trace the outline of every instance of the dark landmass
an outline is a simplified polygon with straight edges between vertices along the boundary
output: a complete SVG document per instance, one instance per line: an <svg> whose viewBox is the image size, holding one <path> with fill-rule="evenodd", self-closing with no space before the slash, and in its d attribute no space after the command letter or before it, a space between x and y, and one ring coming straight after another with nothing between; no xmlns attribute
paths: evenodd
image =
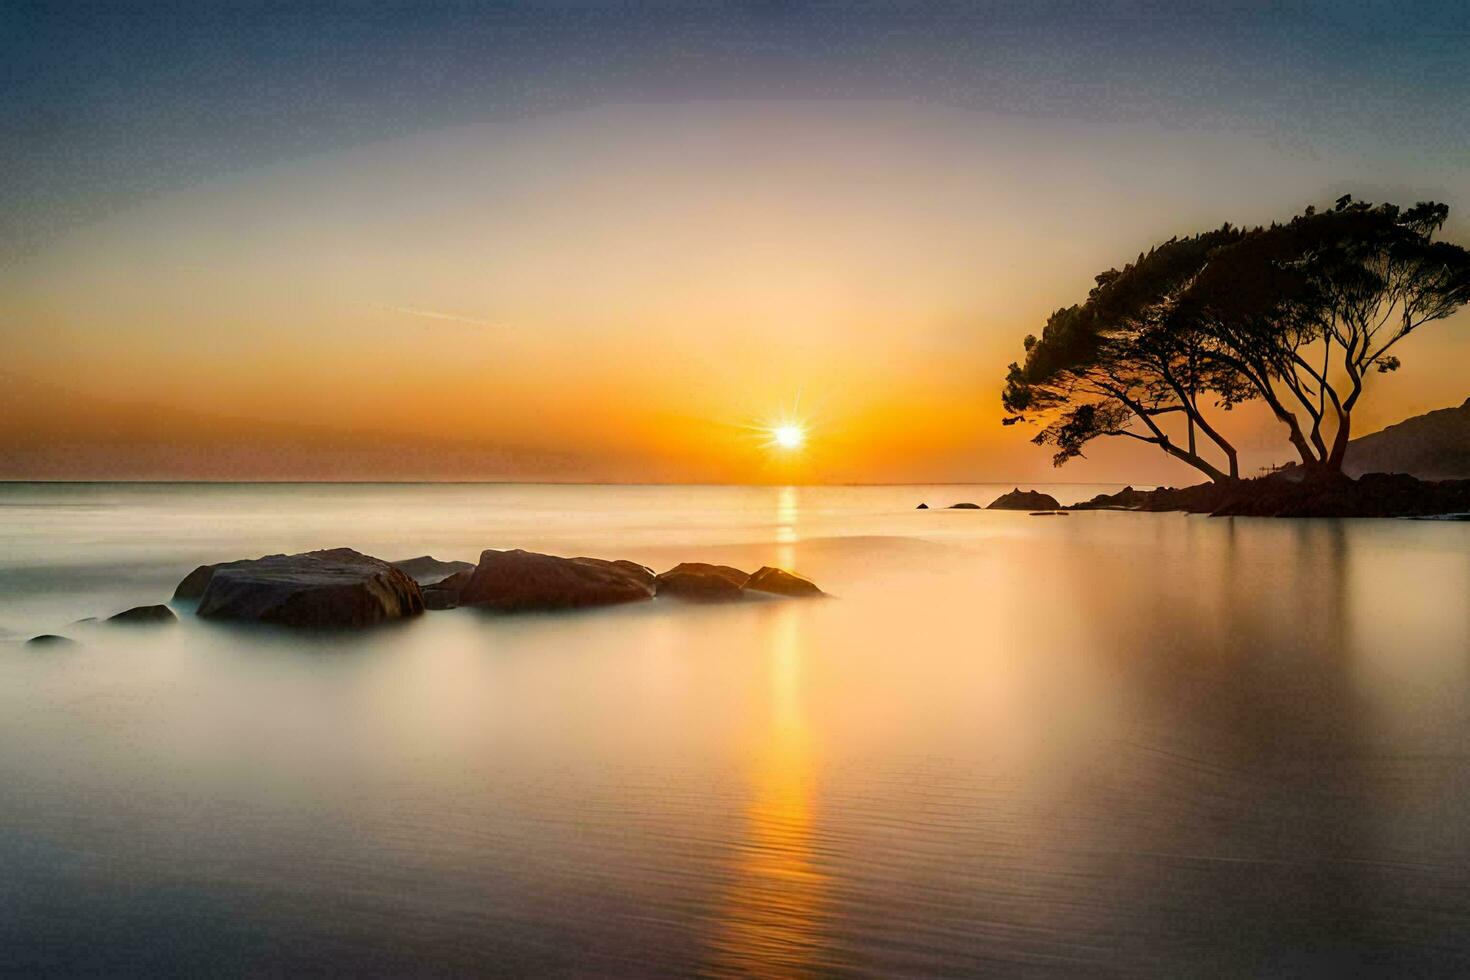
<svg viewBox="0 0 1470 980"><path fill-rule="evenodd" d="M977 510L982 509L979 505L972 502L961 502L950 505L948 509L972 509Z"/></svg>
<svg viewBox="0 0 1470 980"><path fill-rule="evenodd" d="M990 504L987 509L1036 511L1054 511L1060 508L1060 504L1055 498L1048 494L1032 490L1024 491L1017 488L1010 492L1002 495Z"/></svg>
<svg viewBox="0 0 1470 980"><path fill-rule="evenodd" d="M1455 480L1470 479L1470 398L1461 405L1429 412L1403 421L1349 442L1344 459L1344 472L1355 477L1370 473L1404 473L1426 480Z"/></svg>
<svg viewBox="0 0 1470 980"><path fill-rule="evenodd" d="M1342 475L1318 480L1305 480L1290 470L1233 484L1206 483L1190 487L1139 491L1129 487L1113 495L1104 494L1066 508L1070 510L1128 510L1152 512L1177 511L1225 516L1300 517L1399 517L1444 515L1470 512L1470 480L1424 481L1405 474L1368 473L1356 480Z"/></svg>

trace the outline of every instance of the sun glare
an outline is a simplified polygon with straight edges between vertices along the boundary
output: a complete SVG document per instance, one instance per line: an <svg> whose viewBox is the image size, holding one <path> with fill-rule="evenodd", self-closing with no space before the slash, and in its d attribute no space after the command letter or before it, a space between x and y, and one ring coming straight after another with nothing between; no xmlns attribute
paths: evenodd
<svg viewBox="0 0 1470 980"><path fill-rule="evenodd" d="M794 424L785 424L775 427L772 431L772 438L775 445L780 448L791 450L799 448L803 445L806 439L806 433L802 426Z"/></svg>

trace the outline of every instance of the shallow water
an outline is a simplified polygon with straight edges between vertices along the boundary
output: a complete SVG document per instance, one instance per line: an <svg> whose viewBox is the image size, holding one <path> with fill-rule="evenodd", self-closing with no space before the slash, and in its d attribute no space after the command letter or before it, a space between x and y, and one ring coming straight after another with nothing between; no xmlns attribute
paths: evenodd
<svg viewBox="0 0 1470 980"><path fill-rule="evenodd" d="M1107 513L1052 517L911 508L990 499L1007 487L720 488L700 487L0 485L0 970L13 972L666 974L1457 973L1470 963L1470 524L1406 521L1280 521ZM780 564L810 575L837 597L701 608L668 601L562 615L493 616L462 609L356 635L307 635L198 622L138 629L72 622L163 598L199 562L344 544L383 557L473 558L485 546L633 558L661 568L683 559ZM82 645L39 649L20 642L36 632L66 632ZM1050 487L1065 503L1106 488Z"/></svg>

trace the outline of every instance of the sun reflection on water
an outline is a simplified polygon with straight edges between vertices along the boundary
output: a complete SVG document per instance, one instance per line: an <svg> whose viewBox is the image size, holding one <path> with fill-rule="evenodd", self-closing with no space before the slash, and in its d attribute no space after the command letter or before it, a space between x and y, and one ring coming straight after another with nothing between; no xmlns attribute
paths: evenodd
<svg viewBox="0 0 1470 980"><path fill-rule="evenodd" d="M796 547L799 537L797 526L799 522L800 513L798 488L791 486L784 486L779 489L775 514L777 551L777 566L790 570L794 568Z"/></svg>
<svg viewBox="0 0 1470 980"><path fill-rule="evenodd" d="M745 815L745 837L733 854L730 886L717 913L710 972L715 975L768 976L801 976L823 972L828 964L826 936L828 876L816 865L812 783L815 765L804 706L804 654L800 634L800 609L789 605L773 610L767 653L770 704L766 723L750 749L750 796Z"/></svg>

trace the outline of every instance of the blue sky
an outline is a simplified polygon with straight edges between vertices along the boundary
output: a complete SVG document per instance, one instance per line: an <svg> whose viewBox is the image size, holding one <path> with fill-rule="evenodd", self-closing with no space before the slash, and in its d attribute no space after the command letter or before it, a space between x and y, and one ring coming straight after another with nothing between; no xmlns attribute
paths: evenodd
<svg viewBox="0 0 1470 980"><path fill-rule="evenodd" d="M1427 167L1462 166L1470 103L1470 3L1432 3L591 3L30 3L0 3L0 177L0 254L33 250L63 230L153 195L267 164L434 129L621 102L745 99L899 98L1053 120L1153 122L1167 127L1229 131L1385 159L1421 158Z"/></svg>

